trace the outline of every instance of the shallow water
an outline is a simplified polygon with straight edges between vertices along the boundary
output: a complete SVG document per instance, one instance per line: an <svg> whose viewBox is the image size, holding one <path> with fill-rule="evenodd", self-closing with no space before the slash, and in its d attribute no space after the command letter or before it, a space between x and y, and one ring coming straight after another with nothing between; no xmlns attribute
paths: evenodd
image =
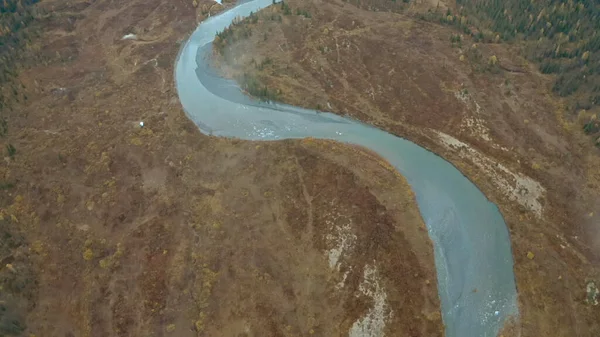
<svg viewBox="0 0 600 337"><path fill-rule="evenodd" d="M183 47L177 60L175 72L176 84L180 99L187 114L199 127L202 133L251 140L272 140L310 137L328 139L361 145L375 151L399 170L408 181L415 193L418 205L434 245L438 282L438 288L447 337L495 337L507 317L518 314L517 296L513 270L513 262L508 231L499 210L465 177L452 165L440 157L411 142L370 126L345 117L279 104L268 104L255 101L242 94L235 82L220 78L211 68L208 59L215 34L229 25L236 16L246 16L272 4L272 0L250 0L226 12L203 21Z"/></svg>

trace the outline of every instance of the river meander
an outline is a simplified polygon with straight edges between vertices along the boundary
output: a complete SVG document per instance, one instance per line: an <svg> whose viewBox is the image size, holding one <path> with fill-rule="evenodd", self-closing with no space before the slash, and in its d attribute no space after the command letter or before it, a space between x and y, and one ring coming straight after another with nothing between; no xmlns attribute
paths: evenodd
<svg viewBox="0 0 600 337"><path fill-rule="evenodd" d="M243 3L219 15L211 17L201 23L182 47L175 68L176 85L182 105L189 118L195 122L203 133L249 140L271 141L284 139L309 137L327 139L364 146L379 154L395 167L408 181L415 194L418 206L434 245L439 294L442 307L442 314L448 337L495 337L508 316L518 314L517 298L509 233L497 206L490 202L481 191L449 162L412 142L360 122L341 116L279 104L261 103L245 96L234 82L219 77L210 64L211 45L216 33L229 25L235 17L243 17L272 4L272 0L252 0Z"/></svg>

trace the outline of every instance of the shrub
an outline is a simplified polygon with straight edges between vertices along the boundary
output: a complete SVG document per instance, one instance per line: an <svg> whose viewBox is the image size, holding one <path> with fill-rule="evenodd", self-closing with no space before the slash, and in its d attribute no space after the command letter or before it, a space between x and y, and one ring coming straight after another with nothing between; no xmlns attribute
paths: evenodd
<svg viewBox="0 0 600 337"><path fill-rule="evenodd" d="M6 147L8 154L10 158L14 158L14 157L16 153L16 148L11 144L7 144Z"/></svg>
<svg viewBox="0 0 600 337"><path fill-rule="evenodd" d="M26 326L15 302L13 299L7 299L3 298L0 302L0 336L19 336L24 331Z"/></svg>

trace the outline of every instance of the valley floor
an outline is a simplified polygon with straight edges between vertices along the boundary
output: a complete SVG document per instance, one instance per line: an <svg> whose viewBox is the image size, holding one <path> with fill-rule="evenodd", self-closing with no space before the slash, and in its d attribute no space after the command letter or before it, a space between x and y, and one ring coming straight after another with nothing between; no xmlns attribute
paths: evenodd
<svg viewBox="0 0 600 337"><path fill-rule="evenodd" d="M4 141L17 149L0 167L6 186L0 193L2 242L1 299L8 313L0 313L0 333L45 336L339 336L375 329L388 335L443 336L431 242L406 181L370 151L312 139L266 143L238 141L205 136L184 116L173 83L173 67L180 45L201 19L222 9L211 1L110 0L72 1L47 0L39 4L51 14L43 17L43 35L28 46L44 56L45 63L20 71L27 103L17 103L8 115L9 130Z"/></svg>
<svg viewBox="0 0 600 337"><path fill-rule="evenodd" d="M600 330L600 310L588 304L591 281L599 279L598 259L600 250L600 153L581 132L581 126L567 115L564 102L550 94L551 78L538 73L535 66L520 58L519 45L495 44L476 44L464 35L459 43L450 41L457 32L450 27L421 20L417 14L426 11L428 4L421 2L401 11L401 2L378 1L290 0L283 5L274 5L241 22L215 40L215 64L225 76L236 79L251 94L300 106L351 116L411 140L439 154L451 162L480 187L490 200L499 206L510 230L521 313L518 325L504 335L527 336L596 336Z"/></svg>

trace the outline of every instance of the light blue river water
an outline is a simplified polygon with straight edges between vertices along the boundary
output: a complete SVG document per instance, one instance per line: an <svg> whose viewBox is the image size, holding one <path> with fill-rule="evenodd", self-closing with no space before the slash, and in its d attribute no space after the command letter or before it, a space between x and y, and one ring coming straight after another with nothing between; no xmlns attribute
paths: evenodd
<svg viewBox="0 0 600 337"><path fill-rule="evenodd" d="M408 181L415 193L419 208L433 242L442 314L448 337L495 337L507 317L518 314L517 295L513 270L513 261L508 230L498 209L464 176L452 165L440 157L409 141L351 119L328 113L323 113L281 104L268 104L255 101L242 94L235 82L220 78L210 66L209 57L215 34L229 25L236 16L244 17L272 4L272 0L249 0L226 12L203 21L181 49L175 68L176 85L182 105L189 118L195 122L203 133L249 140L274 140L309 137L320 138L361 145L374 151L391 163Z"/></svg>

